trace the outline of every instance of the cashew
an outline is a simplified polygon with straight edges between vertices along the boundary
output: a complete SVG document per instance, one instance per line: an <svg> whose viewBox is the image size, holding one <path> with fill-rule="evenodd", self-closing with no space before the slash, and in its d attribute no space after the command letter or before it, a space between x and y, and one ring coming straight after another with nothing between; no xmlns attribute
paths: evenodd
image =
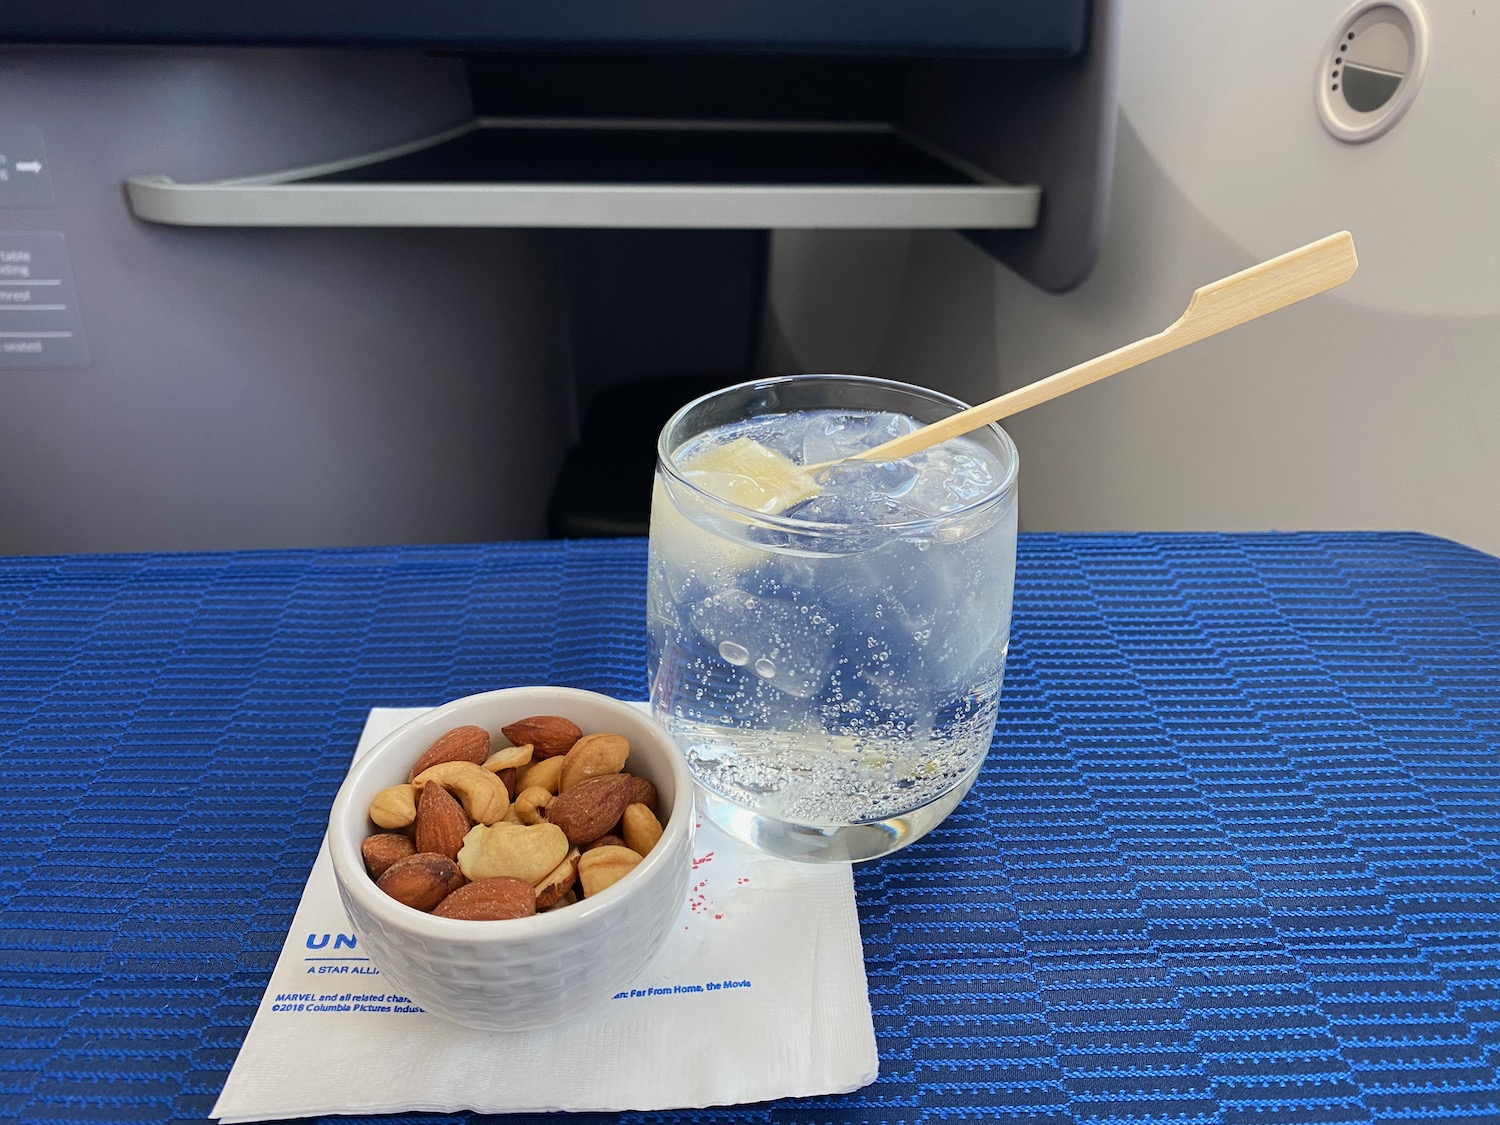
<svg viewBox="0 0 1500 1125"><path fill-rule="evenodd" d="M540 824L545 818L545 810L555 797L551 792L539 785L520 791L513 806L520 821L525 824Z"/></svg>
<svg viewBox="0 0 1500 1125"><path fill-rule="evenodd" d="M556 868L535 885L538 909L547 909L557 904L573 887L577 880L577 862L580 852L575 848L570 848L563 860Z"/></svg>
<svg viewBox="0 0 1500 1125"><path fill-rule="evenodd" d="M585 898L592 897L620 880L642 861L643 857L627 847L617 846L605 846L592 849L583 853L578 861L578 876Z"/></svg>
<svg viewBox="0 0 1500 1125"><path fill-rule="evenodd" d="M518 792L536 786L542 787L555 795L559 790L559 782L565 756L559 755L533 762L529 766L522 768L518 780Z"/></svg>
<svg viewBox="0 0 1500 1125"><path fill-rule="evenodd" d="M503 769L523 767L531 763L533 756L533 748L529 743L518 746L506 747L492 753L483 763L483 768L493 773L498 773Z"/></svg>
<svg viewBox="0 0 1500 1125"><path fill-rule="evenodd" d="M392 830L408 827L415 822L417 789L412 784L400 784L383 790L376 794L369 808L370 819L381 828Z"/></svg>
<svg viewBox="0 0 1500 1125"><path fill-rule="evenodd" d="M609 733L598 733L583 736L567 751L559 781L558 792L564 792L579 782L592 777L618 773L623 769L630 750L628 741L621 735Z"/></svg>
<svg viewBox="0 0 1500 1125"><path fill-rule="evenodd" d="M503 782L494 774L471 762L455 761L436 764L414 778L412 784L418 789L430 782L436 782L458 799L471 820L483 825L493 825L504 817L510 805L509 794Z"/></svg>
<svg viewBox="0 0 1500 1125"><path fill-rule="evenodd" d="M633 803L627 807L622 817L621 829L626 846L643 856L647 854L663 834L663 827L651 810L645 804Z"/></svg>
<svg viewBox="0 0 1500 1125"><path fill-rule="evenodd" d="M554 871L567 855L569 847L565 833L554 825L542 824L529 826L499 823L492 826L476 825L466 836L458 857L458 864L464 875L471 880L500 876L515 876L535 885Z"/></svg>

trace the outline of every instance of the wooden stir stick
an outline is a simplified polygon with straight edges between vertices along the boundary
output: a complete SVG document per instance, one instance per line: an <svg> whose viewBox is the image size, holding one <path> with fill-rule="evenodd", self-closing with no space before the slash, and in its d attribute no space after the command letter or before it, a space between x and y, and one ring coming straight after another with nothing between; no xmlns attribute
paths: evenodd
<svg viewBox="0 0 1500 1125"><path fill-rule="evenodd" d="M896 460L1024 410L1347 282L1358 266L1352 235L1344 230L1197 289L1183 314L1165 330L976 406L855 455L845 460ZM808 474L840 462L832 461L803 467Z"/></svg>

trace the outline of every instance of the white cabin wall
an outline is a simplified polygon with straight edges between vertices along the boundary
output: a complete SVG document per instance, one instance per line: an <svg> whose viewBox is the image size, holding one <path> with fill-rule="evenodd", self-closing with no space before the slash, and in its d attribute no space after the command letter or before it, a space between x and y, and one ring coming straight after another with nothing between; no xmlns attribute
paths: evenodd
<svg viewBox="0 0 1500 1125"><path fill-rule="evenodd" d="M953 234L778 235L774 256L767 356L775 370L856 370L927 383L975 402L1161 329L1182 311L1194 287L1340 228L1354 232L1362 268L1348 286L1019 416L1006 423L1022 451L1021 524L1030 529L1413 528L1500 554L1500 268L1500 88L1489 76L1500 53L1500 6L1425 0L1433 40L1426 82L1410 112L1384 139L1348 146L1324 132L1312 103L1317 61L1345 0L1133 0L1124 6L1121 112L1112 209L1099 265L1077 290L1062 296L1042 294Z"/></svg>

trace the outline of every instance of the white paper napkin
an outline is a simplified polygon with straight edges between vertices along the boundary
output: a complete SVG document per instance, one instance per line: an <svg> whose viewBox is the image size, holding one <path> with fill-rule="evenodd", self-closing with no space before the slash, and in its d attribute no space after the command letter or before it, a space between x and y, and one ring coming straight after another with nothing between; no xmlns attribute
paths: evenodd
<svg viewBox="0 0 1500 1125"><path fill-rule="evenodd" d="M502 1034L468 1030L436 1019L390 989L359 947L338 898L325 839L266 993L211 1116L228 1123L319 1115L471 1110L488 1113L561 1110L608 1111L692 1108L851 1091L874 1081L879 1068L849 866L795 864L758 854L702 823L698 829L689 898L663 950L631 988L592 1013L550 1031ZM376 708L368 719L354 757L422 710Z"/></svg>

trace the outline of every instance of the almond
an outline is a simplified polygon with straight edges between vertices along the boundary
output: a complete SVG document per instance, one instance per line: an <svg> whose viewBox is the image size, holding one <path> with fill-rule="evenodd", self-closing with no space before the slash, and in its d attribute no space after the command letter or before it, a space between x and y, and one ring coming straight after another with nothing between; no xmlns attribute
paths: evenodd
<svg viewBox="0 0 1500 1125"><path fill-rule="evenodd" d="M535 914L537 907L536 893L531 884L519 878L501 876L468 883L449 894L433 909L433 914L440 917L479 921L502 920L525 917Z"/></svg>
<svg viewBox="0 0 1500 1125"><path fill-rule="evenodd" d="M464 877L453 860L445 856L429 853L418 853L396 862L381 875L377 882L377 887L398 901L417 910L430 911L449 894L463 885Z"/></svg>
<svg viewBox="0 0 1500 1125"><path fill-rule="evenodd" d="M435 853L455 860L471 825L465 812L451 794L440 784L423 785L418 803L415 825L415 844L419 853Z"/></svg>
<svg viewBox="0 0 1500 1125"><path fill-rule="evenodd" d="M565 754L582 735L581 729L570 720L559 716L542 715L526 718L502 728L502 732L509 741L515 745L530 744L533 748L533 760Z"/></svg>
<svg viewBox="0 0 1500 1125"><path fill-rule="evenodd" d="M377 879L397 861L417 853L411 837L398 833L380 833L369 836L362 842L361 851L365 866L372 879Z"/></svg>
<svg viewBox="0 0 1500 1125"><path fill-rule="evenodd" d="M559 781L559 793L588 778L619 773L624 768L630 749L629 742L621 735L609 733L596 733L581 737L565 755Z"/></svg>
<svg viewBox="0 0 1500 1125"><path fill-rule="evenodd" d="M409 772L408 781L413 780L419 774L437 764L453 761L463 761L481 765L488 759L491 753L491 737L488 731L479 726L461 726L445 733L423 753Z"/></svg>
<svg viewBox="0 0 1500 1125"><path fill-rule="evenodd" d="M643 777L629 775L633 786L630 803L644 805L654 812L656 809L658 798L657 790L651 781Z"/></svg>
<svg viewBox="0 0 1500 1125"><path fill-rule="evenodd" d="M611 830L620 819L631 800L634 787L629 775L614 774L583 780L559 795L547 806L546 819L563 830L570 844L579 845L590 843Z"/></svg>
<svg viewBox="0 0 1500 1125"><path fill-rule="evenodd" d="M496 771L495 775L504 785L510 798L513 803L519 791L518 784L519 769L515 767L509 767Z"/></svg>
<svg viewBox="0 0 1500 1125"><path fill-rule="evenodd" d="M627 847L619 846L607 846L584 852L580 857L578 865L578 875L585 898L592 897L621 879L642 861L642 856Z"/></svg>

